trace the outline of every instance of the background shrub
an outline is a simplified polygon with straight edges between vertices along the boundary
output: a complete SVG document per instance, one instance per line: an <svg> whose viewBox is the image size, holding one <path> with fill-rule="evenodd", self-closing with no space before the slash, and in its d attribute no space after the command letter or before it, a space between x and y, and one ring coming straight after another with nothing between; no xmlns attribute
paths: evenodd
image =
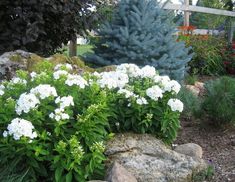
<svg viewBox="0 0 235 182"><path fill-rule="evenodd" d="M154 66L162 75L169 75L172 79L183 80L184 74L186 71L187 64L193 56L188 54L189 48L185 47L184 42L176 42L176 36L172 36L176 29L173 23L174 14L168 11L161 9L159 3L155 0L121 0L119 3L111 22L106 22L100 29L98 33L100 37L99 42L95 44L94 49L95 54L86 57L87 62L91 62L99 66L127 63L133 63L141 66L148 65Z"/></svg>
<svg viewBox="0 0 235 182"><path fill-rule="evenodd" d="M210 81L205 85L206 90L206 94L202 104L202 108L205 115L202 116L204 116L208 115L209 119L211 120L217 125L235 124L235 109L234 111L235 103L235 91L234 93L235 87L235 79L233 78L227 77L223 77L216 80Z"/></svg>
<svg viewBox="0 0 235 182"><path fill-rule="evenodd" d="M187 38L185 41L187 45L192 47L192 51L195 53L192 59L189 64L190 68L190 72L193 73L211 75L215 75L222 74L225 72L224 67L224 62L223 52L225 51L227 44L226 46L226 41L222 37L210 36L204 37L206 36L194 35L189 35L191 36L187 36Z"/></svg>

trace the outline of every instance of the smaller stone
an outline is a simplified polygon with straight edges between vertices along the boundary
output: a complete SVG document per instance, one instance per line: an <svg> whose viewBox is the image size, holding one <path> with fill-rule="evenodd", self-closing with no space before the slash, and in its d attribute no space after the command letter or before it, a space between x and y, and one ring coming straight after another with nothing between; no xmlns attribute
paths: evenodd
<svg viewBox="0 0 235 182"><path fill-rule="evenodd" d="M186 144L178 145L175 149L176 152L187 155L193 157L198 158L202 158L202 154L203 154L202 148L198 145L193 143L188 143Z"/></svg>
<svg viewBox="0 0 235 182"><path fill-rule="evenodd" d="M200 89L195 86L191 85L186 85L186 88L194 94L194 95L199 96L200 92Z"/></svg>
<svg viewBox="0 0 235 182"><path fill-rule="evenodd" d="M106 180L109 182L137 182L136 178L123 167L123 166L116 162L115 161L113 165L112 165L108 171L107 178Z"/></svg>
<svg viewBox="0 0 235 182"><path fill-rule="evenodd" d="M204 88L204 83L202 82L195 82L194 86L195 84L195 88L196 87L200 89L201 90L205 89Z"/></svg>

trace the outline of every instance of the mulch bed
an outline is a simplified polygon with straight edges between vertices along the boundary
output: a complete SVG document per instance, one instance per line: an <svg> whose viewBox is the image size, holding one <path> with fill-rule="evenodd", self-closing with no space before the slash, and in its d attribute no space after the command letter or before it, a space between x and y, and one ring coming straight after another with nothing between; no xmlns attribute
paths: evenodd
<svg viewBox="0 0 235 182"><path fill-rule="evenodd" d="M181 125L182 127L179 132L178 139L174 142L175 144L194 143L199 144L203 149L203 158L210 163L211 163L215 170L215 175L208 181L213 182L235 182L235 129L231 127L228 127L224 129L219 128L205 122L200 122L195 120L189 119L182 119Z"/></svg>

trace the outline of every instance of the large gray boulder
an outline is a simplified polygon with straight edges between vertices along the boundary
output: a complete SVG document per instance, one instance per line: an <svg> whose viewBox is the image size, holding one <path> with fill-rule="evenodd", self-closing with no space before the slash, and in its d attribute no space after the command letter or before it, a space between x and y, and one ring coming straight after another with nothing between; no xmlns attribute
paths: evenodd
<svg viewBox="0 0 235 182"><path fill-rule="evenodd" d="M110 165L115 161L119 163L128 171L135 176L138 182L172 182L170 181L179 182L188 182L192 180L192 176L203 170L207 169L207 165L202 159L188 156L183 154L178 153L172 150L168 147L161 141L150 135L126 134L118 134L113 139L108 142L106 152L105 152L109 159Z"/></svg>
<svg viewBox="0 0 235 182"><path fill-rule="evenodd" d="M30 57L33 54L20 50L16 50L18 51L8 52L7 52L1 55L0 58L0 80L6 79L10 79L15 76L15 72L20 69L21 69L25 70L27 67L27 61Z"/></svg>

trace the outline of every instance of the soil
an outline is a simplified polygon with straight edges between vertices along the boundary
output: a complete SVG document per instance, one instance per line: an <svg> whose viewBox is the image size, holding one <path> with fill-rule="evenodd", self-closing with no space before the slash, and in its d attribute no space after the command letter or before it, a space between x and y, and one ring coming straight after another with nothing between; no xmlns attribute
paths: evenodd
<svg viewBox="0 0 235 182"><path fill-rule="evenodd" d="M229 127L222 129L206 122L202 122L190 119L183 119L181 123L181 128L175 144L195 143L201 146L203 150L203 157L209 164L213 166L215 173L210 179L206 181L210 182L235 182L235 128Z"/></svg>

